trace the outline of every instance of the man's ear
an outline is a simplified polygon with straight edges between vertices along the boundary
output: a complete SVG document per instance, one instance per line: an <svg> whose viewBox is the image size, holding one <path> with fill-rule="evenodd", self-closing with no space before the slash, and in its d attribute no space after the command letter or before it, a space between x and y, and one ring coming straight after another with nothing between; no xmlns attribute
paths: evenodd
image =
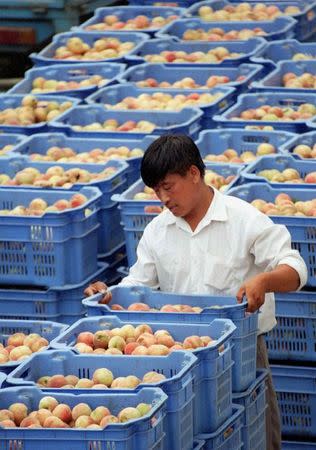
<svg viewBox="0 0 316 450"><path fill-rule="evenodd" d="M193 165L191 165L189 170L190 176L194 184L197 184L201 179L201 175L200 171L197 166Z"/></svg>

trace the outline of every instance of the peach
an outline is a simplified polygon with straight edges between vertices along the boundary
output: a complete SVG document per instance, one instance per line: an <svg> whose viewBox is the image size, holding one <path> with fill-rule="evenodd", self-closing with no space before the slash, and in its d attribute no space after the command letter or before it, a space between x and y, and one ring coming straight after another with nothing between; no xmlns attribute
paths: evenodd
<svg viewBox="0 0 316 450"><path fill-rule="evenodd" d="M70 201L70 205L73 209L74 208L81 206L87 202L88 200L86 196L82 194L78 193L73 195Z"/></svg>
<svg viewBox="0 0 316 450"><path fill-rule="evenodd" d="M44 426L45 421L47 418L52 416L52 413L47 409L39 409L37 412L37 416L38 420L42 427L43 426Z"/></svg>
<svg viewBox="0 0 316 450"><path fill-rule="evenodd" d="M41 336L37 333L32 333L28 335L24 338L23 345L29 346L30 344L39 338L41 338Z"/></svg>
<svg viewBox="0 0 316 450"><path fill-rule="evenodd" d="M107 349L111 336L111 332L108 330L99 330L101 331L97 331L94 335L94 341L93 339L94 348L102 348Z"/></svg>
<svg viewBox="0 0 316 450"><path fill-rule="evenodd" d="M23 419L27 417L28 410L26 405L22 403L15 403L9 406L9 412L10 410L13 415L14 418L14 422L19 426Z"/></svg>
<svg viewBox="0 0 316 450"><path fill-rule="evenodd" d="M80 415L75 421L75 428L86 428L90 425L94 424L94 422L92 418L88 415Z"/></svg>
<svg viewBox="0 0 316 450"><path fill-rule="evenodd" d="M158 344L156 344L148 347L148 354L150 355L157 356L168 355L169 353L169 349L167 346Z"/></svg>
<svg viewBox="0 0 316 450"><path fill-rule="evenodd" d="M159 310L162 312L178 312L178 310L172 305L165 305Z"/></svg>
<svg viewBox="0 0 316 450"><path fill-rule="evenodd" d="M79 379L77 376L73 375L67 375L66 377L65 375L66 384L69 385L75 386L78 383Z"/></svg>
<svg viewBox="0 0 316 450"><path fill-rule="evenodd" d="M85 403L78 403L77 405L73 407L72 412L72 418L75 422L77 418L81 416L90 416L90 415L92 411L89 405Z"/></svg>
<svg viewBox="0 0 316 450"><path fill-rule="evenodd" d="M77 343L83 343L91 347L93 347L94 343L94 334L90 332L82 332L78 335L77 339Z"/></svg>
<svg viewBox="0 0 316 450"><path fill-rule="evenodd" d="M140 335L144 333L148 333L153 334L152 330L150 326L146 324L140 324L142 325L138 325L135 330L135 338L137 339Z"/></svg>
<svg viewBox="0 0 316 450"><path fill-rule="evenodd" d="M107 386L110 386L113 380L113 373L109 370L105 368L98 368L100 369L96 369L93 374L93 382L96 384L103 384Z"/></svg>
<svg viewBox="0 0 316 450"><path fill-rule="evenodd" d="M157 344L159 344L163 345L167 347L172 347L175 343L174 338L173 340L172 336L165 334L166 335L161 335L157 337Z"/></svg>
<svg viewBox="0 0 316 450"><path fill-rule="evenodd" d="M139 345L132 353L132 355L143 356L148 355L148 351L147 347L143 346L144 345Z"/></svg>
<svg viewBox="0 0 316 450"><path fill-rule="evenodd" d="M26 428L31 426L32 425L40 425L40 422L35 418L33 418L29 416L22 420L20 424L20 428Z"/></svg>
<svg viewBox="0 0 316 450"><path fill-rule="evenodd" d="M92 387L94 383L93 381L87 378L82 378L81 380L80 378L75 386L75 388L77 388L88 389Z"/></svg>
<svg viewBox="0 0 316 450"><path fill-rule="evenodd" d="M186 338L185 339L183 342L183 347L186 349L193 349L197 348L202 347L204 346L203 342L199 336L190 336Z"/></svg>
<svg viewBox="0 0 316 450"><path fill-rule="evenodd" d="M106 350L103 348L98 348L94 350L93 353L96 354L106 354Z"/></svg>
<svg viewBox="0 0 316 450"><path fill-rule="evenodd" d="M176 344L172 346L172 348L171 346L169 350L171 351L184 350L183 346L180 344Z"/></svg>
<svg viewBox="0 0 316 450"><path fill-rule="evenodd" d="M69 426L58 417L52 416L46 418L43 424L43 428L68 428Z"/></svg>
<svg viewBox="0 0 316 450"><path fill-rule="evenodd" d="M150 308L147 304L141 303L134 303L130 305L129 305L127 309L130 311L149 311L150 309Z"/></svg>
<svg viewBox="0 0 316 450"><path fill-rule="evenodd" d="M133 353L133 351L140 345L136 342L131 342L127 344L126 344L124 348L124 354L129 355Z"/></svg>
<svg viewBox="0 0 316 450"><path fill-rule="evenodd" d="M110 348L106 350L106 354L115 355L122 355L123 353L123 352L116 348Z"/></svg>
<svg viewBox="0 0 316 450"><path fill-rule="evenodd" d="M135 338L135 327L133 325L129 324L122 326L121 328L122 336L125 340L129 338Z"/></svg>
<svg viewBox="0 0 316 450"><path fill-rule="evenodd" d="M207 336L201 336L200 338L204 345L205 346L209 344L209 343L213 341L211 337Z"/></svg>
<svg viewBox="0 0 316 450"><path fill-rule="evenodd" d="M126 344L124 339L120 336L114 336L109 340L108 347L109 349L113 349L112 348L120 350L121 352L123 351Z"/></svg>
<svg viewBox="0 0 316 450"><path fill-rule="evenodd" d="M147 372L143 377L142 383L148 383L153 384L158 383L166 379L165 375L152 371L151 372Z"/></svg>
<svg viewBox="0 0 316 450"><path fill-rule="evenodd" d="M142 346L148 347L157 343L157 340L155 336L149 333L143 333L138 337L137 342L140 345L144 345Z"/></svg>
<svg viewBox="0 0 316 450"><path fill-rule="evenodd" d="M141 417L141 415L138 409L133 407L127 407L120 411L119 415L118 413L118 418L121 423L124 423L128 421L137 419Z"/></svg>
<svg viewBox="0 0 316 450"><path fill-rule="evenodd" d="M63 375L54 375L48 380L47 387L56 388L60 388L68 383L67 382L67 381Z"/></svg>
<svg viewBox="0 0 316 450"><path fill-rule="evenodd" d="M108 415L102 418L101 423L100 421L100 425L103 429L104 428L108 425L112 423L118 423L119 421L117 417L111 414Z"/></svg>
<svg viewBox="0 0 316 450"><path fill-rule="evenodd" d="M0 426L4 428L15 428L16 426L15 422L9 419L5 419L1 421L0 422Z"/></svg>
<svg viewBox="0 0 316 450"><path fill-rule="evenodd" d="M312 172L306 175L305 180L304 178L305 183L316 183L316 171L314 172Z"/></svg>
<svg viewBox="0 0 316 450"><path fill-rule="evenodd" d="M120 305L118 304L112 304L111 307L112 310L118 310L118 311L120 310L121 311L125 309Z"/></svg>
<svg viewBox="0 0 316 450"><path fill-rule="evenodd" d="M108 408L103 406L99 406L93 410L90 415L90 416L92 419L96 424L100 424L103 418L110 415L110 412Z"/></svg>
<svg viewBox="0 0 316 450"><path fill-rule="evenodd" d="M30 348L33 353L36 352L37 352L43 349L49 345L49 343L47 339L41 337L35 341L34 341L30 344Z"/></svg>
<svg viewBox="0 0 316 450"><path fill-rule="evenodd" d="M151 409L151 405L144 403L139 403L136 407L140 414L142 416L146 415Z"/></svg>
<svg viewBox="0 0 316 450"><path fill-rule="evenodd" d="M7 420L14 420L14 415L10 410L6 409L2 409L1 411L0 409L0 421Z"/></svg>
<svg viewBox="0 0 316 450"><path fill-rule="evenodd" d="M52 412L53 416L57 417L64 422L68 423L69 422L72 420L72 415L70 407L66 404L61 403L57 405Z"/></svg>
<svg viewBox="0 0 316 450"><path fill-rule="evenodd" d="M40 400L38 408L41 409L46 409L52 412L57 406L58 405L58 401L53 397L49 396L45 396Z"/></svg>
<svg viewBox="0 0 316 450"><path fill-rule="evenodd" d="M9 337L7 341L7 345L12 345L16 347L18 346L22 346L26 337L27 336L23 333L15 333L10 336Z"/></svg>
<svg viewBox="0 0 316 450"><path fill-rule="evenodd" d="M103 384L102 384L95 384L90 388L93 389L100 389L105 390L109 388L105 385Z"/></svg>
<svg viewBox="0 0 316 450"><path fill-rule="evenodd" d="M80 353L93 353L93 349L92 347L87 345L83 343L78 343L73 347Z"/></svg>

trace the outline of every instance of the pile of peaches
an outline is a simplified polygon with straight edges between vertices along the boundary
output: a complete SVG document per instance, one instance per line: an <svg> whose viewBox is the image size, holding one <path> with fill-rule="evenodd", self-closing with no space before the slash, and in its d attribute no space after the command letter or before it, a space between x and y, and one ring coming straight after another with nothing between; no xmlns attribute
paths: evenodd
<svg viewBox="0 0 316 450"><path fill-rule="evenodd" d="M215 47L217 48L211 49L207 52L198 51L190 53L183 51L173 51L167 50L163 51L158 54L148 54L143 57L147 62L152 63L208 63L206 64L215 63L219 63L227 59L231 59L240 57L243 53L231 52L226 48L224 47Z"/></svg>
<svg viewBox="0 0 316 450"><path fill-rule="evenodd" d="M37 333L32 333L28 335L22 332L18 332L9 336L6 341L6 345L0 344L0 370L1 368L1 364L5 364L11 361L21 361L27 358L34 353L46 349L49 343L48 341Z"/></svg>
<svg viewBox="0 0 316 450"><path fill-rule="evenodd" d="M179 17L176 15L171 15L168 17L157 16L152 18L150 18L145 15L138 15L125 21L121 20L118 16L114 15L108 15L104 17L103 22L96 23L85 27L85 30L90 31L106 31L135 30L139 30L155 28L160 28L177 19Z"/></svg>
<svg viewBox="0 0 316 450"><path fill-rule="evenodd" d="M47 79L43 77L37 77L33 80L32 85L31 93L34 94L39 93L37 94L57 91L74 90L86 87L90 87L95 86L102 87L109 80L99 75L94 75L78 81L74 80L70 81L51 79Z"/></svg>
<svg viewBox="0 0 316 450"><path fill-rule="evenodd" d="M196 349L214 345L216 341L208 336L189 336L185 338L183 342L176 341L168 331L163 329L154 332L148 324L142 324L136 327L131 324L109 330L100 330L94 333L90 332L83 332L78 335L76 343L74 347L79 353L113 355L135 355L144 356L148 355L153 356L164 356L173 351L184 350L188 350L192 351Z"/></svg>
<svg viewBox="0 0 316 450"><path fill-rule="evenodd" d="M100 430L112 423L123 423L131 420L140 418L148 413L151 409L151 404L141 403L134 407L127 407L121 410L117 416L113 415L107 406L101 405L93 409L86 403L78 403L72 408L68 405L64 403L59 403L58 400L50 396L45 396L40 400L37 410L30 411L24 403L14 403L10 405L8 409L0 409L0 427L7 428L83 428L90 430Z"/></svg>
<svg viewBox="0 0 316 450"><path fill-rule="evenodd" d="M102 132L113 132L142 133L151 133L155 129L157 125L149 121L144 120L138 121L129 120L124 122L120 124L116 119L108 119L102 123L96 122L86 125L73 125L72 128L77 131Z"/></svg>
<svg viewBox="0 0 316 450"><path fill-rule="evenodd" d="M306 72L299 76L293 73L289 72L282 77L282 82L284 87L289 88L294 88L315 89L316 87L316 75L312 74L313 73Z"/></svg>
<svg viewBox="0 0 316 450"><path fill-rule="evenodd" d="M281 193L276 196L274 203L272 202L268 202L262 199L256 199L251 202L252 205L265 214L272 216L279 215L287 216L310 217L316 217L316 198L308 201L299 201L292 198L286 193Z"/></svg>
<svg viewBox="0 0 316 450"><path fill-rule="evenodd" d="M222 153L217 155L211 153L206 155L204 158L207 161L223 163L229 163L246 164L250 163L255 160L259 157L265 155L272 154L276 153L276 148L271 144L267 143L261 143L257 148L256 153L252 151L244 151L239 155L237 151L231 148L227 149Z"/></svg>
<svg viewBox="0 0 316 450"><path fill-rule="evenodd" d="M233 29L227 32L218 26L217 28L211 28L208 30L200 29L194 29L186 30L183 34L182 39L186 41L194 41L198 40L214 42L212 41L220 41L243 40L247 40L259 36L266 36L266 33L262 28L258 27L250 29L245 28L240 30L235 30Z"/></svg>
<svg viewBox="0 0 316 450"><path fill-rule="evenodd" d="M194 79L190 77L186 77L172 83L168 81L164 81L160 82L153 78L149 78L136 82L136 86L143 88L147 87L151 88L155 88L157 87L162 89L165 88L190 89L198 88L201 89L211 88L220 85L229 83L234 81L239 82L245 80L245 76L237 76L236 80L232 80L227 76L220 76L212 75L205 81L205 85L201 85L197 83Z"/></svg>
<svg viewBox="0 0 316 450"><path fill-rule="evenodd" d="M249 121L253 120L260 121L277 121L275 122L290 121L307 120L311 118L316 115L316 106L307 102L296 107L282 107L266 105L263 105L255 109L248 109L241 112L239 116L234 116L230 118L233 120L245 120Z"/></svg>
<svg viewBox="0 0 316 450"><path fill-rule="evenodd" d="M272 182L285 183L293 183L297 184L308 183L316 183L316 171L313 171L307 174L304 178L296 169L292 168L287 168L282 171L275 169L267 169L257 172L257 176L263 177Z"/></svg>
<svg viewBox="0 0 316 450"><path fill-rule="evenodd" d="M251 3L244 2L235 6L230 4L221 9L216 10L207 5L199 7L198 14L202 20L207 21L223 22L224 21L260 21L273 20L282 15L292 15L299 14L301 11L299 7L295 6L287 6L283 13L278 6L261 3L259 3L253 6Z"/></svg>

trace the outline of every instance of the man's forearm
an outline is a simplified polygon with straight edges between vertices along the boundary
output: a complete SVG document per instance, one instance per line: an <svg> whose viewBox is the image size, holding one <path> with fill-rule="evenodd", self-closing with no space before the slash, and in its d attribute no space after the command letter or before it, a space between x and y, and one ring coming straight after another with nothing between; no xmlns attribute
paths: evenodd
<svg viewBox="0 0 316 450"><path fill-rule="evenodd" d="M265 280L266 288L266 292L285 292L294 291L298 289L300 285L300 277L297 271L285 263L277 266L274 270L262 274Z"/></svg>

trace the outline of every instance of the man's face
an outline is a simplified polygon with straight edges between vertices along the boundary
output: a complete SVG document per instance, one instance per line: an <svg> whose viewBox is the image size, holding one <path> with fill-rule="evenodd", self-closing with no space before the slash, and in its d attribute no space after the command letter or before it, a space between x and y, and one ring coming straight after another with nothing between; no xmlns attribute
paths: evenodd
<svg viewBox="0 0 316 450"><path fill-rule="evenodd" d="M196 203L197 199L197 184L200 180L200 171L194 166L192 166L184 176L177 174L167 174L165 178L156 186L154 188L155 193L163 204L177 217L184 217L189 214Z"/></svg>

